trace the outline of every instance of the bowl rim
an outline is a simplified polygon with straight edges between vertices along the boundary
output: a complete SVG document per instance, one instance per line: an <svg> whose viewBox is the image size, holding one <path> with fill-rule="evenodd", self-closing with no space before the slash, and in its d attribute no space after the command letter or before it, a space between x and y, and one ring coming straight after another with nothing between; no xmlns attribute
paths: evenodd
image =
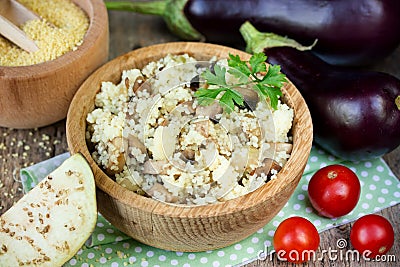
<svg viewBox="0 0 400 267"><path fill-rule="evenodd" d="M96 94L100 87L100 82L106 80L98 80L109 67L116 63L122 69L130 69L125 65L129 57L135 62L146 59L141 57L151 50L160 52L158 59L169 53L178 54L183 51L190 53L189 49L198 49L210 51L223 51L237 54L242 58L248 59L251 55L240 50L216 44L192 42L170 42L168 43L157 44L137 49L120 56L106 63L87 78L78 90L73 99L68 110L66 127L67 141L71 154L82 153L90 164L94 173L97 188L120 202L146 212L150 212L155 215L174 217L176 218L213 217L231 214L239 210L254 209L259 205L263 205L284 191L286 186L295 181L297 185L302 175L311 149L313 136L311 116L305 101L294 85L289 80L283 89L284 97L290 102L298 101L302 105L294 107L295 114L292 129L300 133L293 132L293 149L290 157L278 174L276 179L270 181L259 188L242 196L227 201L197 206L181 206L165 203L148 197L142 196L131 191L118 184L107 175L103 171L94 161L91 156L85 139L87 114L84 109L90 109L85 101L93 101L95 94L91 98L86 95L89 86L93 83L97 83ZM78 133L73 130L81 127L85 129L83 133ZM120 81L121 73L114 73L107 76L117 75ZM302 170L300 175L294 174L294 170ZM285 179L286 176L292 178L289 180ZM279 186L284 182L284 187ZM301 113L298 109L302 107ZM80 116L78 120L75 116ZM299 153L300 149L304 153Z"/></svg>
<svg viewBox="0 0 400 267"><path fill-rule="evenodd" d="M99 37L98 30L104 27L108 27L108 14L104 2L101 0L85 0L85 3L81 0L71 0L83 10L88 17L89 21L89 26L83 38L83 42L79 45L78 45L76 50L68 51L55 59L31 65L19 66L4 66L0 65L0 78L2 76L12 78L29 78L33 76L46 76L50 73L56 72L57 70L62 69L80 59L85 53Z"/></svg>

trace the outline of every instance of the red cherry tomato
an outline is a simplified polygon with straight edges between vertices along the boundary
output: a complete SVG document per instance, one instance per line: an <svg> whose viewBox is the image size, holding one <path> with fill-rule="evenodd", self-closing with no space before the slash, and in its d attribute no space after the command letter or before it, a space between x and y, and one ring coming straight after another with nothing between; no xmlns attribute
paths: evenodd
<svg viewBox="0 0 400 267"><path fill-rule="evenodd" d="M358 219L354 224L351 230L350 235L350 240L353 247L357 250L363 255L368 258L374 258L378 255L382 255L388 252L392 246L394 242L394 231L392 226L389 221L385 218L381 216L373 214L369 214L371 215L366 215Z"/></svg>
<svg viewBox="0 0 400 267"><path fill-rule="evenodd" d="M313 224L305 218L299 217L290 217L280 223L275 232L273 239L273 245L278 259L280 260L298 263L304 262L310 260L311 256L315 254L320 242L320 238L317 230Z"/></svg>
<svg viewBox="0 0 400 267"><path fill-rule="evenodd" d="M346 166L335 164L321 168L313 175L309 182L308 189L308 193L311 204L320 215L330 218L336 218L347 214L351 212L357 204L360 194L361 189L359 180L356 174Z"/></svg>

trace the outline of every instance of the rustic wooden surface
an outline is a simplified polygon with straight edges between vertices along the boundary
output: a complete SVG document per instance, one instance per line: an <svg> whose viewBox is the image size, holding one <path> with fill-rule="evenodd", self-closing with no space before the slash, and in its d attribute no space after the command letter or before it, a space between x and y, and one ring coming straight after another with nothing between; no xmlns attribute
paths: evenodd
<svg viewBox="0 0 400 267"><path fill-rule="evenodd" d="M17 130L5 128L0 128L0 215L13 205L23 194L18 174L20 169L62 153L68 150L66 141L65 128L65 120L55 124L37 129ZM129 13L111 11L109 15L110 27L110 59L139 47L171 41L178 41L179 39L170 33L160 18ZM396 256L396 261L383 263L360 261L359 262L342 260L331 261L326 256L322 261L312 262L303 265L307 266L400 266L400 204L377 213L389 219L395 229L395 244L388 253ZM350 223L321 233L321 239L320 250L327 249L336 249L337 239L344 238L349 242L349 235L352 223ZM372 68L388 72L400 78L400 46L392 55ZM396 176L400 178L400 146L398 148L384 157ZM249 267L262 266L297 266L291 264L279 262L275 258L271 261L270 259L258 261L245 265ZM347 249L352 249L350 244Z"/></svg>

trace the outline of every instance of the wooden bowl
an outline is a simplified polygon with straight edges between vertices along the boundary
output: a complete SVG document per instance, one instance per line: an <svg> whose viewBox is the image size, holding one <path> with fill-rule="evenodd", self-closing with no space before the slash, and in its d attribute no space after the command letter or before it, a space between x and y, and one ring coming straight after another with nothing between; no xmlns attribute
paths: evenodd
<svg viewBox="0 0 400 267"><path fill-rule="evenodd" d="M310 114L305 101L293 84L289 83L283 89L285 102L293 108L295 113L293 127L293 150L290 158L279 173L277 178L269 182L260 188L244 196L224 202L202 206L186 207L170 205L153 199L144 197L126 189L115 182L102 171L92 158L85 140L86 122L87 114L93 110L95 95L99 91L101 81L111 81L116 83L120 81L122 70L144 67L148 63L159 59L169 53L174 54L188 53L198 59L206 60L215 55L220 58L228 57L228 53L237 54L243 59L249 59L250 55L244 52L223 46L201 43L190 43L182 42L156 45L136 50L112 60L99 69L86 80L80 88L72 101L67 118L67 140L71 153L81 152L88 160L94 172L97 188L97 200L100 213L116 227L128 235L141 242L159 248L176 251L202 251L224 247L230 245L247 237L261 228L274 217L290 198L300 179L306 164L312 144L312 124Z"/></svg>
<svg viewBox="0 0 400 267"><path fill-rule="evenodd" d="M54 60L30 66L8 67L4 66L0 66L0 126L16 128L32 128L48 125L66 117L69 105L75 93L84 80L96 69L107 61L108 57L108 42L109 38L108 29L108 17L106 8L102 0L72 0L85 11L89 18L90 24L83 42L76 51L71 51Z"/></svg>

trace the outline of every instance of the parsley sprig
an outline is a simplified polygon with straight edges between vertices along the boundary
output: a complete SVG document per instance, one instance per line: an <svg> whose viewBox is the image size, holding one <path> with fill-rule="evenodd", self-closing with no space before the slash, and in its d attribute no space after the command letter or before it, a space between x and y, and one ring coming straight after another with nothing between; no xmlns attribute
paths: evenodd
<svg viewBox="0 0 400 267"><path fill-rule="evenodd" d="M265 101L269 100L271 107L277 110L278 100L282 94L281 89L286 80L286 76L280 72L280 65L269 65L268 68L265 62L267 58L263 53L257 53L251 56L250 61L242 61L238 55L229 54L228 64L229 70L224 67L217 64L214 67L214 74L209 68L201 74L201 75L209 85L214 85L218 88L201 88L194 93L197 98L200 105L208 105L215 101L220 94L223 93L220 98L219 101L228 113L233 110L235 105L244 106L244 99L242 94L238 92L235 88L242 86L252 85L252 88L257 91L260 98ZM226 80L226 71L237 78L239 82L236 84L228 84ZM260 73L265 73L265 75L257 75Z"/></svg>

